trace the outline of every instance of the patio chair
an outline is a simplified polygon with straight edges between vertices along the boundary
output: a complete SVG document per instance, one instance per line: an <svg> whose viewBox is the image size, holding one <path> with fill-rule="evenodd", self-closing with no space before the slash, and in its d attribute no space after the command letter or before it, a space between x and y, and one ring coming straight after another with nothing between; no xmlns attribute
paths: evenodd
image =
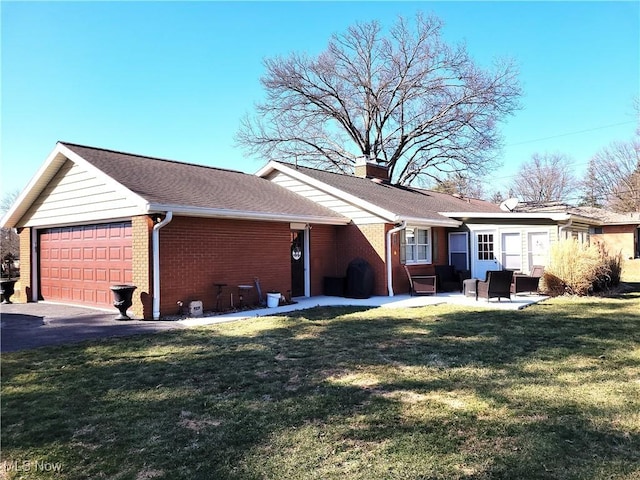
<svg viewBox="0 0 640 480"><path fill-rule="evenodd" d="M485 281L477 281L476 292L476 301L479 297L486 298L488 302L492 298L498 298L498 302L502 298L507 298L511 301L510 292L511 294L511 286L513 275L513 271L507 270L494 270L492 271L487 271Z"/></svg>
<svg viewBox="0 0 640 480"><path fill-rule="evenodd" d="M404 268L410 283L410 295L431 294L436 295L436 275L412 275L408 267L404 264Z"/></svg>
<svg viewBox="0 0 640 480"><path fill-rule="evenodd" d="M457 271L453 265L437 265L434 267L437 280L437 287L439 291L455 291L462 292L463 280L470 278L470 273L468 270L462 271Z"/></svg>
<svg viewBox="0 0 640 480"><path fill-rule="evenodd" d="M544 272L544 266L539 266L533 266L530 275L518 274L514 274L511 289L511 293L516 294L524 292L535 293L538 291L539 281Z"/></svg>

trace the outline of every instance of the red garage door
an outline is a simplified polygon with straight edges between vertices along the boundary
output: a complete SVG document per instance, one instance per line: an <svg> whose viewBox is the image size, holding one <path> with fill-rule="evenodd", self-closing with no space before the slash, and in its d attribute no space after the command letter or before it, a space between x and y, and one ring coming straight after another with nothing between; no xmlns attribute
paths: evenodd
<svg viewBox="0 0 640 480"><path fill-rule="evenodd" d="M45 300L96 306L112 306L113 301L110 286L114 284L132 283L132 247L131 222L114 223L45 229L40 232L39 240L40 258L40 296Z"/></svg>

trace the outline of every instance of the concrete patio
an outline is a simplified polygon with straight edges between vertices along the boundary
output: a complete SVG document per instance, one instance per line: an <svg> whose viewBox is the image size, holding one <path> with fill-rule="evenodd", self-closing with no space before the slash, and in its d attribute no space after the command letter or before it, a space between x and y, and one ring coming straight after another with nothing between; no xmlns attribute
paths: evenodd
<svg viewBox="0 0 640 480"><path fill-rule="evenodd" d="M460 293L445 292L435 295L411 296L407 294L392 296L376 296L365 299L358 299L329 296L317 296L309 298L294 298L295 304L281 306L274 308L263 308L234 312L226 314L183 319L178 322L187 326L195 326L235 321L243 319L263 316L278 315L300 310L316 307L335 306L352 306L394 308L413 308L431 305L449 304L473 308L508 310L519 310L549 298L541 295L514 295L511 302L505 299L488 301L484 299L475 300L475 298L467 297Z"/></svg>

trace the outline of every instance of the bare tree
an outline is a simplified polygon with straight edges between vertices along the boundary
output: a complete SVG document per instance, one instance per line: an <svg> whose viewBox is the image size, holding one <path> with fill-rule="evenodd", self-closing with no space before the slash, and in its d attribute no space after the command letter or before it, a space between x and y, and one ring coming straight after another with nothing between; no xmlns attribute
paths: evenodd
<svg viewBox="0 0 640 480"><path fill-rule="evenodd" d="M298 53L265 60L266 74L260 79L266 91L266 100L256 105L255 115L244 117L235 140L250 154L299 162L339 172L351 172L356 158L363 156L383 162L388 166L392 182L407 185L417 180L440 179L449 173L464 172L474 175L485 173L496 166L496 152L500 145L498 123L517 109L521 92L517 78L517 69L512 61L496 61L492 70L483 70L470 58L464 45L449 47L441 37L441 22L437 17L417 14L414 27L401 17L385 36L379 22L356 24L342 34L333 35L326 50L315 59Z"/></svg>
<svg viewBox="0 0 640 480"><path fill-rule="evenodd" d="M567 201L575 192L579 184L574 175L571 166L571 160L565 155L560 153L546 154L535 153L529 162L522 164L516 178L511 185L512 193L521 200L533 202Z"/></svg>
<svg viewBox="0 0 640 480"><path fill-rule="evenodd" d="M454 195L460 195L468 198L485 199L485 192L482 183L477 179L467 177L458 172L454 172L453 174L448 175L446 179L438 181L433 190Z"/></svg>
<svg viewBox="0 0 640 480"><path fill-rule="evenodd" d="M605 206L617 212L640 212L640 137L628 142L614 142L596 153L590 161L586 176L582 186L583 196L587 203L595 203L599 206Z"/></svg>

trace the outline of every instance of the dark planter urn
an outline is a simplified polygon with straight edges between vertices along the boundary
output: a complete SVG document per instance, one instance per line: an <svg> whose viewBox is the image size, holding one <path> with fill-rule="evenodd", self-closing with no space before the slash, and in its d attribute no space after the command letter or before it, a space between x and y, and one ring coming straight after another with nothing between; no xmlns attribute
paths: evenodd
<svg viewBox="0 0 640 480"><path fill-rule="evenodd" d="M109 288L112 290L114 297L114 306L119 310L120 314L115 320L128 320L131 318L126 315L126 310L132 306L132 296L134 291L137 287L133 285L113 285Z"/></svg>
<svg viewBox="0 0 640 480"><path fill-rule="evenodd" d="M14 287L17 280L13 279L2 279L0 282L0 292L2 299L1 304L11 304L10 297L15 293Z"/></svg>

